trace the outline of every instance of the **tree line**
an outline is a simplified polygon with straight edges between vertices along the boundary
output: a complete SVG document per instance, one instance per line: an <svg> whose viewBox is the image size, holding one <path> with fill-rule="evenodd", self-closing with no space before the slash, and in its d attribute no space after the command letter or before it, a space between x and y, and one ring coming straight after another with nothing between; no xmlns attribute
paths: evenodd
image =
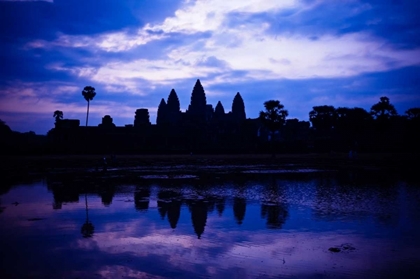
<svg viewBox="0 0 420 279"><path fill-rule="evenodd" d="M420 108L416 107L406 110L404 115L399 115L388 97L384 96L380 98L379 102L372 105L369 112L362 108L358 107L351 108L345 107L340 107L336 108L330 105L314 106L309 113L309 120L311 124L311 139L317 143L318 147L324 145L324 150L330 147L338 147L345 150L344 144L349 149L357 149L360 142L370 147L365 147L365 149L378 151L393 150L397 151L406 149L419 150L418 144L419 140L420 118ZM288 112L280 101L276 100L269 100L264 103L265 110L260 112L259 119L271 133L281 132L287 120Z"/></svg>
<svg viewBox="0 0 420 279"><path fill-rule="evenodd" d="M292 124L296 124L300 120L287 118L289 114L284 105L278 100L269 100L263 103L264 108L256 119L246 119L237 127L230 127L232 131L223 135L225 142L229 141L228 137L232 136L232 140L249 138L251 139L240 147L245 150L248 144L254 148L248 152L267 152L268 145L272 149L282 152L301 152L337 150L342 151L359 149L363 151L392 151L419 150L418 143L420 139L417 132L420 127L420 108L416 107L408 109L404 115L399 115L388 97L382 96L378 103L372 105L369 111L359 107L350 108L346 107L335 107L330 105L314 106L309 113L309 121L312 127L307 126L307 133L298 140L294 135ZM31 149L49 150L43 147L51 143L48 139L37 136L32 132L22 134L12 131L5 122L0 120L1 145L3 150L14 150L20 153L31 152ZM87 102L86 127L88 127L88 122L90 103L96 95L95 87L85 86L82 92L82 96ZM57 110L53 113L56 123L63 120L64 112ZM256 131L265 130L267 137L256 138ZM214 126L210 133L221 133ZM155 136L168 136L156 131ZM143 142L148 142L143 137ZM165 140L170 143L170 138ZM202 136L206 139L211 137ZM232 142L231 146L237 145Z"/></svg>

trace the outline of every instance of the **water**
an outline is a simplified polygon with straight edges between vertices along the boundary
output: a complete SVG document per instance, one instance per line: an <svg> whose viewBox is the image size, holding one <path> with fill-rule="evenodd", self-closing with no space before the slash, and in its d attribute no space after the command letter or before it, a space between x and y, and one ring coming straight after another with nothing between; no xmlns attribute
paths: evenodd
<svg viewBox="0 0 420 279"><path fill-rule="evenodd" d="M403 176L379 173L335 172L267 172L248 171L235 175L188 175L141 174L132 179L110 174L91 177L86 175L57 175L8 185L2 188L0 199L0 216L1 278L253 278L416 278L420 271L420 188L418 182L406 180Z"/></svg>

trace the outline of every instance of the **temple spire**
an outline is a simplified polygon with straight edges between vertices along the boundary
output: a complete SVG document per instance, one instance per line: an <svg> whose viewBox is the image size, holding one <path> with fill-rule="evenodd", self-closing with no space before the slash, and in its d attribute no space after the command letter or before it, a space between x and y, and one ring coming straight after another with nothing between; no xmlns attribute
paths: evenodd
<svg viewBox="0 0 420 279"><path fill-rule="evenodd" d="M215 116L219 116L217 117L223 116L225 115L225 111L223 106L219 100L215 108Z"/></svg>
<svg viewBox="0 0 420 279"><path fill-rule="evenodd" d="M188 111L191 115L201 116L205 116L206 112L206 98L204 89L199 79L197 79L196 83L193 89L191 96L191 101L189 106Z"/></svg>
<svg viewBox="0 0 420 279"><path fill-rule="evenodd" d="M246 119L245 108L244 102L239 92L238 91L233 100L232 107L232 113L233 117L237 120L244 120Z"/></svg>
<svg viewBox="0 0 420 279"><path fill-rule="evenodd" d="M158 107L157 114L156 123L157 125L161 125L167 122L167 105L164 99L162 98L160 103Z"/></svg>

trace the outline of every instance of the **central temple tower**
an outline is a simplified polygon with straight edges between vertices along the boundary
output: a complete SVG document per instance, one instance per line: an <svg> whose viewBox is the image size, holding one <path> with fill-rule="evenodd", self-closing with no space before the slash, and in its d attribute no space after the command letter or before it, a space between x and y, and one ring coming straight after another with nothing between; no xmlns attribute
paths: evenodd
<svg viewBox="0 0 420 279"><path fill-rule="evenodd" d="M205 121L206 119L206 98L204 89L199 79L197 79L196 83L193 89L191 96L191 101L187 111L187 114L194 119L198 121Z"/></svg>

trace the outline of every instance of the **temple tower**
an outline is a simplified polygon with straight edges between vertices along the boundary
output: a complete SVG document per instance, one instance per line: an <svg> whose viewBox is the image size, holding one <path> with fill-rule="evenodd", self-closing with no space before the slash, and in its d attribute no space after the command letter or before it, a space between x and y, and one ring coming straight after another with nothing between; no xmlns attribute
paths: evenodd
<svg viewBox="0 0 420 279"><path fill-rule="evenodd" d="M246 119L245 108L244 102L239 92L238 91L233 100L232 107L232 115L235 120L240 121L244 120Z"/></svg>
<svg viewBox="0 0 420 279"><path fill-rule="evenodd" d="M191 116L194 121L204 122L206 119L206 98L204 89L199 79L197 79L196 83L193 89L191 96L191 101L187 112L189 116Z"/></svg>
<svg viewBox="0 0 420 279"><path fill-rule="evenodd" d="M167 123L167 118L168 120L167 114L168 116L167 109L167 105L164 99L162 98L160 103L158 107L157 113L156 124L158 125L162 125Z"/></svg>
<svg viewBox="0 0 420 279"><path fill-rule="evenodd" d="M148 109L144 109L144 108L142 109L137 109L135 113L134 127L136 128L144 126L148 126L151 125L150 120Z"/></svg>
<svg viewBox="0 0 420 279"><path fill-rule="evenodd" d="M177 94L174 89L172 89L168 97L166 109L167 117L168 122L174 125L178 124L180 120L181 114L180 107L180 103Z"/></svg>

